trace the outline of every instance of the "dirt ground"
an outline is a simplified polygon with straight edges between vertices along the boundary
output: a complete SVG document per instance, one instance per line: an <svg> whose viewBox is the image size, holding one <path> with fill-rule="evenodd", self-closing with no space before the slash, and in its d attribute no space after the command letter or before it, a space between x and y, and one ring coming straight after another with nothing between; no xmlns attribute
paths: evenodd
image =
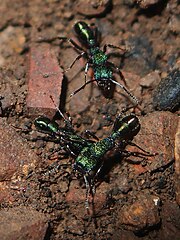
<svg viewBox="0 0 180 240"><path fill-rule="evenodd" d="M28 1L16 0L12 1L2 0L0 10L0 131L1 138L0 143L1 156L0 160L0 201L1 205L0 218L0 233L1 239L110 239L144 239L180 239L180 173L178 113L180 86L172 81L174 96L168 99L168 89L165 96L157 87L161 79L170 79L168 74L175 70L176 77L172 74L172 79L179 79L179 23L178 14L180 9L177 1L137 1L133 0L121 1L98 1L38 0ZM90 198L90 204L89 213L85 208L85 186L82 176L73 170L72 165L75 160L71 155L62 156L62 150L56 151L60 145L51 141L43 140L44 134L37 132L33 124L35 117L47 112L40 106L29 106L27 99L29 92L29 82L33 71L30 67L32 55L32 47L36 51L38 47L45 46L51 49L60 69L67 69L78 54L67 41L51 40L58 36L66 36L78 42L73 31L73 24L79 20L95 25L100 33L100 46L111 44L127 49L126 53L120 50L108 48L109 60L121 69L126 81L127 87L138 99L140 103L140 108L132 109L140 120L141 129L138 135L132 141L153 154L140 155L136 154L124 157L114 149L104 156L104 165L96 184L96 191L93 204ZM107 137L112 131L112 126L117 114L125 108L132 106L132 102L123 90L117 87L113 90L111 96L104 96L95 83L90 84L72 98L68 96L84 83L84 73L85 59L80 59L70 70L65 73L60 94L60 108L71 116L74 128L79 135L84 133L87 129L92 131L100 139ZM133 146L127 146L127 150L133 153L142 151ZM159 111L161 98L166 100L167 105ZM115 74L116 80L123 84L118 75ZM92 68L88 73L88 78L92 77ZM57 117L57 121L60 125L64 122ZM153 97L160 91L160 98ZM33 95L37 95L36 88ZM58 85L62 84L61 78Z"/></svg>

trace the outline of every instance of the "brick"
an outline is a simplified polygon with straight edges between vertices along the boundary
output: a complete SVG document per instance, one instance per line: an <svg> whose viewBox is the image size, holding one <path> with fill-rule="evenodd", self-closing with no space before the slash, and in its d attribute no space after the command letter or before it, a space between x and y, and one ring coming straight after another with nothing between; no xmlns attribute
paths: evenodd
<svg viewBox="0 0 180 240"><path fill-rule="evenodd" d="M41 44L37 46L32 46L31 49L29 59L28 85L28 93L26 101L29 114L34 116L41 115L45 115L49 117L53 117L56 112L55 107L50 97L51 96L58 107L60 103L60 98L62 86L63 76L62 70L59 65L56 57L54 52L50 48L48 44Z"/></svg>

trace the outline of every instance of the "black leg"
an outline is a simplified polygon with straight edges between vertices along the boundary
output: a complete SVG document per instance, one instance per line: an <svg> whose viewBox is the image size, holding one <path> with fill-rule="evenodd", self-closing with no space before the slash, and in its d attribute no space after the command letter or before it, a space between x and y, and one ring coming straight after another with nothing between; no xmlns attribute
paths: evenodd
<svg viewBox="0 0 180 240"><path fill-rule="evenodd" d="M65 71L65 72L72 68L76 61L80 59L81 57L86 56L87 60L88 58L88 53L71 39L66 37L62 37L58 39L60 39L65 40L71 43L75 49L82 51L83 52L79 54L74 60L71 64ZM89 67L90 63L88 62L87 61L85 68L85 84L78 90L77 90L70 95L70 96L74 95L86 86L87 83L88 85L87 80L87 74Z"/></svg>
<svg viewBox="0 0 180 240"><path fill-rule="evenodd" d="M82 51L74 60L68 68L64 70L66 72L73 67L73 66L76 62L78 60L82 57L85 56L88 58L87 56L88 56L87 52L82 48L75 42L71 38L63 37L62 37L57 38L60 39L68 41L73 47L74 48L80 51Z"/></svg>
<svg viewBox="0 0 180 240"><path fill-rule="evenodd" d="M156 153L152 153L146 150L145 150L138 145L134 143L131 141L127 141L127 144L133 146L137 147L137 148L145 153L144 155L147 156L154 156L158 154Z"/></svg>
<svg viewBox="0 0 180 240"><path fill-rule="evenodd" d="M83 52L76 57L68 68L63 71L66 72L71 69L76 62L78 60L86 54L86 52Z"/></svg>
<svg viewBox="0 0 180 240"><path fill-rule="evenodd" d="M66 72L73 67L73 66L77 60L78 60L85 55L87 56L88 55L86 51L73 40L70 38L64 37L60 37L58 36L50 39L44 39L37 41L40 42L47 42L56 40L56 39L68 41L72 46L74 48L79 51L82 51L82 53L81 53L76 57L68 68L63 71Z"/></svg>
<svg viewBox="0 0 180 240"><path fill-rule="evenodd" d="M79 50L84 52L84 49L80 46L73 40L71 38L63 37L56 37L60 40L64 40L67 41L75 48Z"/></svg>
<svg viewBox="0 0 180 240"><path fill-rule="evenodd" d="M119 75L125 86L127 87L127 84L125 78L120 69L116 66L115 65L114 63L110 62L108 62L108 65L112 68L117 72L118 72Z"/></svg>
<svg viewBox="0 0 180 240"><path fill-rule="evenodd" d="M136 107L139 103L139 102L137 98L128 90L125 86L127 86L126 81L124 76L118 67L115 66L112 62L108 62L108 64L109 66L117 71L118 71L119 74L122 81L123 81L125 85L124 87L123 85L112 79L110 79L110 81L122 88L133 100L136 104Z"/></svg>
<svg viewBox="0 0 180 240"><path fill-rule="evenodd" d="M57 37L47 38L45 38L37 40L37 42L52 42L58 39L59 40L63 40L67 41L75 48L81 51L84 51L84 49L80 46L73 40L71 38L65 37L61 36L63 37L59 36L55 36Z"/></svg>
<svg viewBox="0 0 180 240"><path fill-rule="evenodd" d="M139 102L137 98L124 86L116 81L112 79L109 79L110 81L116 85L117 85L125 91L132 99L136 104L136 107L139 103Z"/></svg>
<svg viewBox="0 0 180 240"><path fill-rule="evenodd" d="M58 170L65 166L66 167L70 164L63 164L58 162L60 161L57 161L55 162L50 165L49 166L50 170L48 170L43 174L44 176L53 175L58 172L60 171Z"/></svg>
<svg viewBox="0 0 180 240"><path fill-rule="evenodd" d="M84 84L79 88L73 92L71 93L70 97L72 97L77 93L83 89L85 88L85 86L92 82L97 81L95 80L91 80L89 81Z"/></svg>
<svg viewBox="0 0 180 240"><path fill-rule="evenodd" d="M121 48L121 47L110 44L105 44L103 47L103 51L105 54L107 50L107 46L108 47L116 49L119 49L123 51L124 53L127 52L127 49Z"/></svg>
<svg viewBox="0 0 180 240"><path fill-rule="evenodd" d="M87 75L89 67L89 62L87 62L85 68L85 85L87 82Z"/></svg>
<svg viewBox="0 0 180 240"><path fill-rule="evenodd" d="M123 157L135 156L136 157L141 157L141 158L145 156L138 152L131 152L127 150L123 149L121 149L120 152Z"/></svg>
<svg viewBox="0 0 180 240"><path fill-rule="evenodd" d="M94 133L89 130L85 130L85 135L89 136L93 138L97 141L99 141L99 139Z"/></svg>
<svg viewBox="0 0 180 240"><path fill-rule="evenodd" d="M89 200L90 186L89 181L88 181L86 176L84 174L83 178L84 176L84 179L86 187L86 194L85 207L87 209L89 209Z"/></svg>
<svg viewBox="0 0 180 240"><path fill-rule="evenodd" d="M51 136L38 136L35 138L29 137L31 136L23 136L23 138L24 138L28 141L30 141L35 142L39 140L45 141L48 142L46 141L54 142L58 142L59 141L58 138ZM41 132L39 131L37 130L37 132Z"/></svg>

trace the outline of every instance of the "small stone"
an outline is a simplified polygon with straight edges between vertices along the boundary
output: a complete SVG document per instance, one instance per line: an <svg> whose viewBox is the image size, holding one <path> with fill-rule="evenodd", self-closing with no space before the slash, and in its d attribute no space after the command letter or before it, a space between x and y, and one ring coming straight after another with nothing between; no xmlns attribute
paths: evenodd
<svg viewBox="0 0 180 240"><path fill-rule="evenodd" d="M76 4L75 8L77 12L83 15L90 16L98 16L104 14L107 10L111 3L111 1L109 0L104 0L100 1L98 0L92 1L88 1L78 0Z"/></svg>
<svg viewBox="0 0 180 240"><path fill-rule="evenodd" d="M134 2L138 2L139 6L144 9L150 7L150 6L158 3L159 2L161 1L159 0L139 0Z"/></svg>
<svg viewBox="0 0 180 240"><path fill-rule="evenodd" d="M158 207L155 203L154 200L154 196L150 195L140 195L137 201L132 204L129 206L124 206L119 214L119 216L120 222L124 225L127 230L139 231L143 231L145 229L150 228L159 224L160 220L159 211Z"/></svg>
<svg viewBox="0 0 180 240"><path fill-rule="evenodd" d="M159 74L156 72L152 72L148 74L140 80L140 84L142 87L153 88L155 87L157 83L159 83L161 79L160 78Z"/></svg>
<svg viewBox="0 0 180 240"><path fill-rule="evenodd" d="M162 110L167 110L172 111L177 107L179 106L180 102L180 70L178 69L174 69L174 70L170 72L166 78L162 79L158 86L157 87L154 92L153 99L153 105L155 109Z"/></svg>

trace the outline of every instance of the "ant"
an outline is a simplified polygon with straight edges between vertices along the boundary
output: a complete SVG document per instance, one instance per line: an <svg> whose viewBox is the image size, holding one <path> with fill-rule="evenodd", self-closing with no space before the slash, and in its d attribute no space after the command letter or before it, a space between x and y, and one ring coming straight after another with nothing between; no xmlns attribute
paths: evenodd
<svg viewBox="0 0 180 240"><path fill-rule="evenodd" d="M53 38L52 40L58 39L67 41L80 53L74 60L71 64L65 71L65 72L72 68L76 61L83 57L85 57L87 60L85 67L85 83L81 87L76 90L70 95L71 97L77 93L81 90L88 84L92 82L96 81L100 89L104 92L110 91L111 85L112 83L118 86L124 90L136 104L137 107L138 103L138 100L125 86L114 80L113 72L118 72L123 82L126 83L125 79L122 73L119 68L112 63L113 62L108 61L108 56L106 53L107 47L119 49L125 51L125 50L120 47L110 44L105 44L102 51L100 48L97 38L97 29L93 29L88 26L88 24L82 21L77 21L79 22L75 23L73 28L76 34L78 39L86 49L86 51L73 40L73 39L65 37L61 37L61 36ZM93 69L94 74L94 78L88 81L87 80L87 74L90 67Z"/></svg>

